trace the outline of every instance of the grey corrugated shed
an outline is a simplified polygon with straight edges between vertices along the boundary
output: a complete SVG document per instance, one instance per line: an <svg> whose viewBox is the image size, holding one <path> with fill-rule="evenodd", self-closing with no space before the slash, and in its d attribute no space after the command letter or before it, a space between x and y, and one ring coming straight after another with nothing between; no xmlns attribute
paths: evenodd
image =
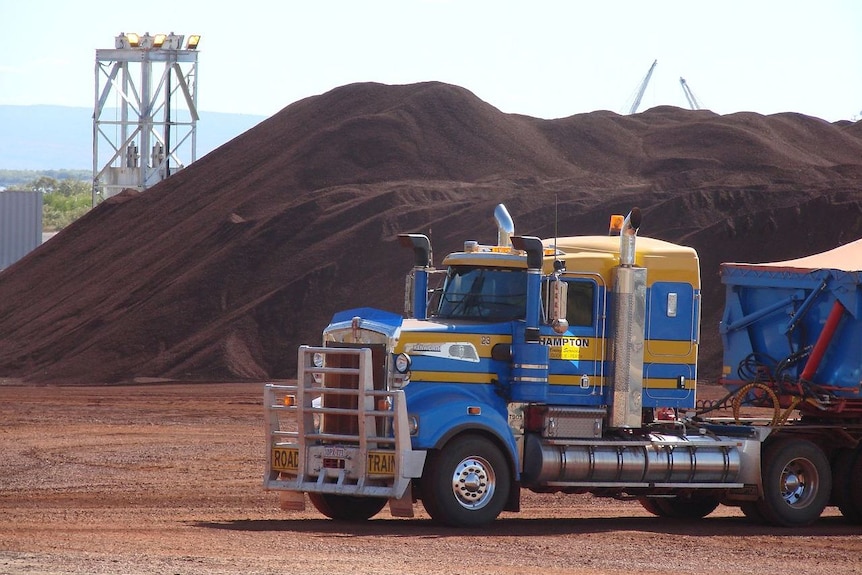
<svg viewBox="0 0 862 575"><path fill-rule="evenodd" d="M0 191L0 269L5 269L23 257L41 244L42 232L42 211L43 201L42 192L20 191Z"/></svg>

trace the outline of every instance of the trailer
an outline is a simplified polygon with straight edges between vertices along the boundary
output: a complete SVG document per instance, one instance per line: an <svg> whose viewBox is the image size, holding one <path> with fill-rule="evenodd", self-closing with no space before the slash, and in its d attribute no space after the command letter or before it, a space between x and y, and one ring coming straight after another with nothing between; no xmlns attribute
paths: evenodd
<svg viewBox="0 0 862 575"><path fill-rule="evenodd" d="M283 509L303 510L307 501L332 520L365 520L389 505L392 515L410 517L419 501L434 520L444 525L478 527L495 520L502 511L519 511L521 491L580 493L635 499L657 517L702 518L722 504L737 506L751 519L783 526L810 525L828 504L837 505L849 521L862 522L862 355L858 272L846 269L857 265L824 266L828 258L768 264L724 264L720 270L728 298L720 328L723 340L725 400L705 406L697 401L701 298L699 257L693 248L639 235L640 210L612 218L608 236L576 236L545 239L517 235L506 207L496 208L497 242L490 246L469 239L462 250L446 255L439 270L432 265L430 240L424 234L402 234L398 240L413 252L403 315L369 307L335 313L319 345L299 347L297 383L265 385L266 448L265 489L279 491ZM771 417L745 418L741 407L757 407ZM730 408L733 417L712 416L718 407Z"/></svg>

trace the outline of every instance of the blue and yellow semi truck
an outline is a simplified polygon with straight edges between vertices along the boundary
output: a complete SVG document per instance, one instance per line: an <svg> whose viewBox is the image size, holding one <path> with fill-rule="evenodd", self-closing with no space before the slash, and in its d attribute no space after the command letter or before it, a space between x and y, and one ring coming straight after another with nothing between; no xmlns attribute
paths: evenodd
<svg viewBox="0 0 862 575"><path fill-rule="evenodd" d="M787 527L814 523L827 505L838 505L849 521L862 522L862 348L857 273L729 263L721 267L729 299L723 321L726 400L705 408L696 398L701 293L699 259L694 249L638 235L640 210L612 218L610 235L541 239L517 235L506 207L496 206L497 245L466 241L463 250L446 255L439 271L432 264L430 240L422 234L402 234L398 239L413 252L414 265L407 277L404 316L368 307L336 313L318 346L300 346L296 385L265 385L267 456L264 487L280 492L283 509L304 509L307 500L330 519L367 520L388 504L394 516L412 516L418 500L434 520L450 526L482 526L503 512L519 510L521 489L633 498L658 517L701 518L722 504L740 507L747 517ZM766 409L766 419L742 417L744 404ZM732 408L733 417L709 417L711 407Z"/></svg>

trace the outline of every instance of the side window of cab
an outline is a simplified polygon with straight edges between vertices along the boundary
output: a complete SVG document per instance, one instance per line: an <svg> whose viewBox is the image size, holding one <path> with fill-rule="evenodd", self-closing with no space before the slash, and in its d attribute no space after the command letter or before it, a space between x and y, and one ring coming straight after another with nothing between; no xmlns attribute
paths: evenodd
<svg viewBox="0 0 862 575"><path fill-rule="evenodd" d="M568 288L566 311L567 319L570 326L578 326L585 327L594 325L595 295L595 283L591 281L577 280L567 280Z"/></svg>
<svg viewBox="0 0 862 575"><path fill-rule="evenodd" d="M593 327L595 323L597 286L595 281L588 279L562 278L565 285L564 297L566 302L565 309L566 319L569 327ZM543 284L542 295L542 304L546 314L547 322L553 322L552 300L553 302L554 281L549 279Z"/></svg>

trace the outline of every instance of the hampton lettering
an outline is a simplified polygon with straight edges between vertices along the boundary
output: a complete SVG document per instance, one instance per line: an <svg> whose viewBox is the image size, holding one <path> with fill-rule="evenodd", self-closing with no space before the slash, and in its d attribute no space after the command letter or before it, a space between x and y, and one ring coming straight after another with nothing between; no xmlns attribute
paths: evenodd
<svg viewBox="0 0 862 575"><path fill-rule="evenodd" d="M590 346L590 340L586 338L553 337L552 337L542 337L541 342L542 344L554 347L578 347L585 348Z"/></svg>

